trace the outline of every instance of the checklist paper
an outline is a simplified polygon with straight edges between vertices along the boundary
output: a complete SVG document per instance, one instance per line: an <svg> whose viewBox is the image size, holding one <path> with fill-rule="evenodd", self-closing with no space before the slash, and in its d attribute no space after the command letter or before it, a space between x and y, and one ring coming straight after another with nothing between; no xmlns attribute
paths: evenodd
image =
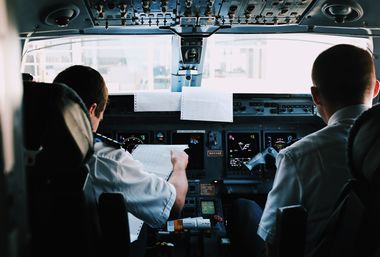
<svg viewBox="0 0 380 257"><path fill-rule="evenodd" d="M180 111L180 105L181 93L177 92L138 92L134 94L134 112L148 112L169 111Z"/></svg>
<svg viewBox="0 0 380 257"><path fill-rule="evenodd" d="M208 121L229 122L233 122L233 97L232 93L228 92L212 90L199 87L182 87L181 112L181 120L191 120Z"/></svg>

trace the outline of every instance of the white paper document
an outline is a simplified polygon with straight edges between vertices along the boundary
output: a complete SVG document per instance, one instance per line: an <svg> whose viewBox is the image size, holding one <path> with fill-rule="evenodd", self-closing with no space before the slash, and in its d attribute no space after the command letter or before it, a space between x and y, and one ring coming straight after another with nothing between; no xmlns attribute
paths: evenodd
<svg viewBox="0 0 380 257"><path fill-rule="evenodd" d="M157 145L150 144L152 145L146 144L142 144L137 146L135 150L131 153L134 159L140 161L144 166L144 170L150 173L153 173L167 180L170 175L172 170L171 155L171 150L184 151L189 145L163 145L155 144Z"/></svg>
<svg viewBox="0 0 380 257"><path fill-rule="evenodd" d="M172 150L178 151L182 151L188 148L188 145L160 145L158 144L154 145L144 144L139 145L133 150L132 155L134 159L140 161L144 166L144 170L147 172L153 173L162 178L168 180L172 171L171 154ZM131 242L135 241L138 237L142 226L144 222L130 213L128 213L130 234L130 240Z"/></svg>
<svg viewBox="0 0 380 257"><path fill-rule="evenodd" d="M210 121L229 122L233 122L233 97L232 93L207 89L199 87L182 87L181 112L181 120L193 120Z"/></svg>
<svg viewBox="0 0 380 257"><path fill-rule="evenodd" d="M150 111L154 112L161 111L180 111L181 93L177 92L138 92L134 94L134 112L146 112Z"/></svg>
<svg viewBox="0 0 380 257"><path fill-rule="evenodd" d="M138 237L144 222L136 217L132 214L128 212L128 219L130 235L130 241L131 243L135 241Z"/></svg>

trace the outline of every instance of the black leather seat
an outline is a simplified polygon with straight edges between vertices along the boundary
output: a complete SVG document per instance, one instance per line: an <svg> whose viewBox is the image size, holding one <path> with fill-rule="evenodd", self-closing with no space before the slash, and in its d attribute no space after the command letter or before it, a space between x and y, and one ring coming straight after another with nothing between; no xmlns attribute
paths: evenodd
<svg viewBox="0 0 380 257"><path fill-rule="evenodd" d="M359 225L355 244L354 253L357 256L380 256L380 237L374 234L380 231L380 141L380 105L377 104L362 114L355 123L351 131L348 144L348 151L349 163L353 176L356 180L353 186L353 190L357 195L360 200L363 207L363 211ZM355 212L355 208L348 211Z"/></svg>
<svg viewBox="0 0 380 257"><path fill-rule="evenodd" d="M286 257L290 256L295 257L300 257L304 256L304 249L306 229L307 215L307 210L301 205L293 205L289 206L278 208L276 216L276 234L274 252L275 250L274 256L279 257Z"/></svg>
<svg viewBox="0 0 380 257"><path fill-rule="evenodd" d="M376 256L380 256L380 237L376 235L380 228L380 160L379 156L380 148L380 105L375 105L370 109L363 113L355 122L350 132L347 151L349 162L349 166L353 175L353 179L349 181L343 189L335 211L330 218L328 225L319 245L312 257L331 256L359 257L364 256L369 257Z"/></svg>
<svg viewBox="0 0 380 257"><path fill-rule="evenodd" d="M86 163L93 151L93 139L92 128L86 108L75 92L64 85L30 82L24 82L23 114L24 120L24 143L26 155L26 163L29 219L31 234L31 256L70 256L74 255L87 256L93 256L96 237L96 227L91 217L96 217L90 213L83 191L88 171Z"/></svg>
<svg viewBox="0 0 380 257"><path fill-rule="evenodd" d="M102 233L102 256L123 257L130 257L130 235L128 217L128 213L125 205L124 196L120 193L102 193L99 198L99 215L100 225Z"/></svg>

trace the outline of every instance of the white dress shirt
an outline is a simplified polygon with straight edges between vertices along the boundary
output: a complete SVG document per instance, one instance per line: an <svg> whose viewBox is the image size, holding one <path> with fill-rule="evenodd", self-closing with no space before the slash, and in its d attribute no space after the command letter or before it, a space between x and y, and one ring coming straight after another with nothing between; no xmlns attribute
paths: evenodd
<svg viewBox="0 0 380 257"><path fill-rule="evenodd" d="M365 105L355 105L340 109L331 116L326 127L301 139L292 145L280 151L276 159L277 172L274 181L273 188L269 193L257 233L265 241L272 243L276 232L276 212L277 208L291 205L300 204L306 208L308 213L306 235L305 256L311 251L326 225L328 217L331 215L343 186L351 176L349 171L346 153L346 147L349 131L357 116L370 107Z"/></svg>
<svg viewBox="0 0 380 257"><path fill-rule="evenodd" d="M142 220L152 227L159 227L165 224L170 214L171 209L176 199L176 190L172 184L153 174L145 172L142 164L138 161L133 159L131 154L123 149L116 149L107 145L102 142L96 142L94 148L94 153L89 162L90 174L89 178L94 188L97 200L102 192L115 192L122 193L126 202L126 207L128 211L138 218Z"/></svg>

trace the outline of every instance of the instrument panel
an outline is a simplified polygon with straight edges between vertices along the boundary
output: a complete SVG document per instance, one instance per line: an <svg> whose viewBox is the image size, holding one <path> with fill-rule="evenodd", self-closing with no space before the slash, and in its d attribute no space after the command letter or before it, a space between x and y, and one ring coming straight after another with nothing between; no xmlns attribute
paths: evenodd
<svg viewBox="0 0 380 257"><path fill-rule="evenodd" d="M97 26L130 26L142 25L157 26L176 26L174 25L189 26L234 25L238 24L245 25L260 25L295 24L299 23L315 1L311 0L290 0L286 1L278 0L255 0L239 2L231 0L215 0L199 1L195 2L187 0L183 1L166 0L156 1L141 0L121 1L87 0L85 3L94 25Z"/></svg>
<svg viewBox="0 0 380 257"><path fill-rule="evenodd" d="M187 144L189 147L186 151L189 156L188 171L189 177L197 179L206 177L207 167L205 167L205 161L214 161L211 159L225 159L222 177L245 178L251 178L260 179L268 173L275 171L275 159L271 156L265 156L265 165L260 165L249 171L244 165L267 148L272 146L277 152L298 140L297 132L281 129L277 131L254 130L248 131L233 130L219 131L197 130L184 130L164 131L128 131L116 132L116 136L111 132L104 132L107 137L115 138L122 143L123 148L131 153L138 144ZM222 142L206 141L215 138L223 138ZM218 150L217 144L220 145Z"/></svg>
<svg viewBox="0 0 380 257"><path fill-rule="evenodd" d="M221 180L230 178L247 179L256 179L260 180L273 177L275 170L274 158L270 156L265 156L265 164L256 166L253 170L247 170L244 164L270 146L279 151L306 135L322 127L321 119L316 115L314 106L310 96L306 95L295 96L285 95L255 95L247 94L234 96L233 104L234 110L234 123L220 122L191 121L181 120L178 112L133 112L133 96L110 96L110 105L104 116L104 121L101 125L100 132L123 143L123 147L130 152L139 144L188 144L190 148L186 150L189 156L188 173L189 178L197 179Z"/></svg>
<svg viewBox="0 0 380 257"><path fill-rule="evenodd" d="M269 146L278 152L307 135L323 127L325 123L316 115L311 96L269 95L248 95L234 95L233 104L234 122L214 122L187 120L181 120L179 112L134 112L133 105L133 96L110 96L110 105L99 128L99 132L123 143L124 148L128 151L132 151L137 144L188 144L189 163L187 169L189 188L183 212L183 217L205 217L224 216L228 213L230 200L241 196L255 199L259 203L265 204L266 196L272 186L276 170L274 155L265 154ZM251 169L247 168L247 163L262 155L263 159Z"/></svg>

